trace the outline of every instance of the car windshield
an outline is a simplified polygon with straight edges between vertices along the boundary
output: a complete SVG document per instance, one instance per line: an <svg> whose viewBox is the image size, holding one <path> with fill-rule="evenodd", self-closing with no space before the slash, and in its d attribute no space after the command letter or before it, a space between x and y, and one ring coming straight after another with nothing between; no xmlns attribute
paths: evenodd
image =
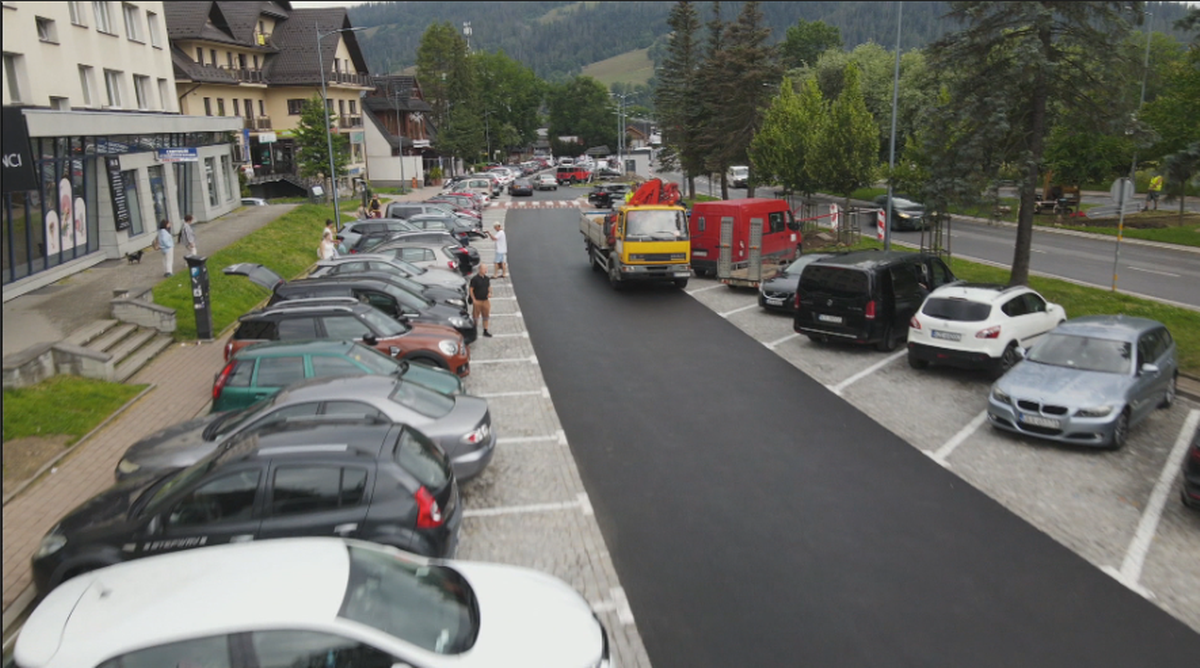
<svg viewBox="0 0 1200 668"><path fill-rule="evenodd" d="M234 432L247 422L256 417L265 409L273 405L279 394L273 394L241 410L233 411L224 414L206 427L203 434L204 440L216 440L221 437Z"/></svg>
<svg viewBox="0 0 1200 668"><path fill-rule="evenodd" d="M405 334L411 330L411 327L392 318L382 312L375 309L371 309L362 311L361 317L378 335L387 337Z"/></svg>
<svg viewBox="0 0 1200 668"><path fill-rule="evenodd" d="M805 266L817 260L821 259L825 255L811 255L800 257L787 267L784 273L794 276L799 276L802 272Z"/></svg>
<svg viewBox="0 0 1200 668"><path fill-rule="evenodd" d="M455 404L455 400L448 396L409 382L400 382L390 397L395 402L428 417L439 418L450 412Z"/></svg>
<svg viewBox="0 0 1200 668"><path fill-rule="evenodd" d="M979 322L988 318L992 308L990 304L975 302L969 300L956 298L944 298L930 297L921 309L923 314L932 317L950 321L971 322Z"/></svg>
<svg viewBox="0 0 1200 668"><path fill-rule="evenodd" d="M390 375L399 373L404 367L402 363L389 356L378 351L373 348L355 343L346 353L347 357L368 368L373 375Z"/></svg>
<svg viewBox="0 0 1200 668"><path fill-rule="evenodd" d="M1027 359L1033 362L1082 370L1122 374L1130 373L1132 362L1132 347L1131 342L1062 333L1051 333L1030 350Z"/></svg>
<svg viewBox="0 0 1200 668"><path fill-rule="evenodd" d="M686 222L680 210L632 210L627 213L626 234L627 239L657 240L668 241L686 239Z"/></svg>
<svg viewBox="0 0 1200 668"><path fill-rule="evenodd" d="M348 545L350 565L346 592L338 615L345 619L364 624L429 651L445 655L462 653L474 645L478 632L479 611L474 593L463 576L451 568L412 562L402 555L377 549Z"/></svg>
<svg viewBox="0 0 1200 668"><path fill-rule="evenodd" d="M423 274L427 271L426 269L413 264L407 261L397 258L392 258L390 262L411 275L419 275Z"/></svg>
<svg viewBox="0 0 1200 668"><path fill-rule="evenodd" d="M443 450L418 431L406 428L400 434L394 447L394 458L399 465L411 474L428 489L436 491L441 489L453 478L451 465Z"/></svg>

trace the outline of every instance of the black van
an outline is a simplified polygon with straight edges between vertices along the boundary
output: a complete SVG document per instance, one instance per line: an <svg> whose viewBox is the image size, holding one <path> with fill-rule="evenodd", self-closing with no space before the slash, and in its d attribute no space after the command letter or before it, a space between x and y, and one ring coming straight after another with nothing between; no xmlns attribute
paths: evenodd
<svg viewBox="0 0 1200 668"><path fill-rule="evenodd" d="M906 339L909 321L931 290L957 280L944 262L935 255L906 252L873 250L853 252L823 259L805 266L800 277L794 331L806 335L814 341L842 340L864 344L874 344L880 351L890 351Z"/></svg>

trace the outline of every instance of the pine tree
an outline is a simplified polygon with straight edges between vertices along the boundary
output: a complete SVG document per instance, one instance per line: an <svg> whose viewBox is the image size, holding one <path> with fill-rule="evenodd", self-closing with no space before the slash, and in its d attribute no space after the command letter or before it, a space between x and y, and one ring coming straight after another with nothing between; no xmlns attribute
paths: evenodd
<svg viewBox="0 0 1200 668"><path fill-rule="evenodd" d="M712 18L706 23L707 33L703 57L697 76L697 94L693 102L696 106L693 120L696 133L696 146L698 155L702 157L704 170L711 174L715 172L720 174L722 198L728 199L728 190L724 166L719 163L716 152L722 140L716 124L721 114L724 101L722 83L724 75L723 58L723 37L725 26L721 18L720 2L712 2Z"/></svg>
<svg viewBox="0 0 1200 668"><path fill-rule="evenodd" d="M703 168L702 154L697 145L697 124L699 105L696 105L700 55L697 37L699 18L693 3L681 0L672 10L668 23L672 31L668 39L665 59L654 75L658 81L654 91L654 104L665 150L660 156L666 167L678 166L684 173L689 195L695 197L695 177Z"/></svg>

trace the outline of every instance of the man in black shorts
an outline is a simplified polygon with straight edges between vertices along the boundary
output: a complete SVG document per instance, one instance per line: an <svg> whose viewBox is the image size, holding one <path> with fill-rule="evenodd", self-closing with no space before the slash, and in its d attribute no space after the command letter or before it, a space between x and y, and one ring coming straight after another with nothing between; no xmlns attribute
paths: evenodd
<svg viewBox="0 0 1200 668"><path fill-rule="evenodd" d="M487 330L490 318L490 299L492 295L492 290L490 284L491 279L486 275L486 265L480 263L477 273L471 279L469 283L469 294L472 304L472 316L478 326L482 321L483 336L488 337L493 335Z"/></svg>

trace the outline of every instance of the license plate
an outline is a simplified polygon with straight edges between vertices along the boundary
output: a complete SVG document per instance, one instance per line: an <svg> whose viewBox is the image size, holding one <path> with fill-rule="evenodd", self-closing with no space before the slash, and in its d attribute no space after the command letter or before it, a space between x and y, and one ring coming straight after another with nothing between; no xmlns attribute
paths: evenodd
<svg viewBox="0 0 1200 668"><path fill-rule="evenodd" d="M824 314L818 314L817 318L819 321L833 323L843 323L843 317L839 316Z"/></svg>
<svg viewBox="0 0 1200 668"><path fill-rule="evenodd" d="M777 298L765 298L765 303L772 306L783 306L784 300Z"/></svg>
<svg viewBox="0 0 1200 668"><path fill-rule="evenodd" d="M1056 419L1032 415L1018 414L1018 422L1024 424L1039 427L1055 429L1060 428L1060 421Z"/></svg>
<svg viewBox="0 0 1200 668"><path fill-rule="evenodd" d="M940 339L951 341L961 341L961 334L959 333L948 332L936 330L931 330L931 338Z"/></svg>

